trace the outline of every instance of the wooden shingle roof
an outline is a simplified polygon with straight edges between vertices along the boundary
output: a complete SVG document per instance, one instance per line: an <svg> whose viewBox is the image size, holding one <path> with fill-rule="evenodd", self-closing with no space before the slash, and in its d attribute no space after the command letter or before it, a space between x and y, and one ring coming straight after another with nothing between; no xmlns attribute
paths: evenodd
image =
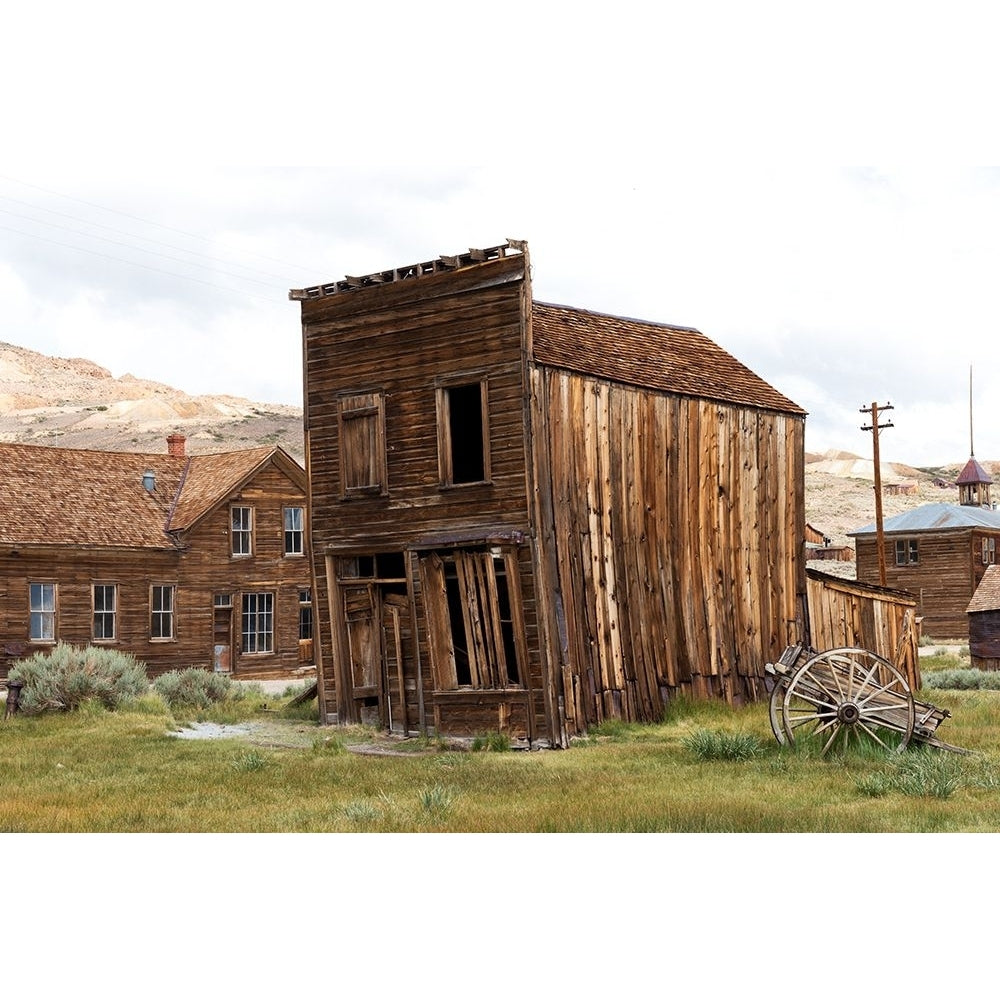
<svg viewBox="0 0 1000 1000"><path fill-rule="evenodd" d="M538 362L584 374L681 395L776 411L804 415L805 411L696 329L612 316L560 305L532 302L533 355Z"/></svg>
<svg viewBox="0 0 1000 1000"><path fill-rule="evenodd" d="M275 455L301 473L301 468L278 448L268 447L216 455L181 456L57 448L13 443L0 445L0 545L12 547L34 545L100 548L172 549L177 544L171 532L186 530ZM152 473L156 486L151 492L143 486L145 473Z"/></svg>
<svg viewBox="0 0 1000 1000"><path fill-rule="evenodd" d="M972 613L984 611L992 611L1000 609L1000 565L995 564L988 567L967 608L967 613Z"/></svg>

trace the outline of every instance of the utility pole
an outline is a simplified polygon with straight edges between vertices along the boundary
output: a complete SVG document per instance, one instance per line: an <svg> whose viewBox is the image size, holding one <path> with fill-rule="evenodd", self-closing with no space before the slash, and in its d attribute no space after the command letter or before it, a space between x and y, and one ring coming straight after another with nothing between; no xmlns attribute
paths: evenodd
<svg viewBox="0 0 1000 1000"><path fill-rule="evenodd" d="M880 466L879 435L882 429L889 428L894 426L891 421L879 424L879 413L894 409L889 403L881 407L873 401L869 407L862 407L860 413L870 413L871 423L860 428L864 431L873 431L874 486L875 496L876 531L880 586L886 587L886 563L884 545L881 481Z"/></svg>

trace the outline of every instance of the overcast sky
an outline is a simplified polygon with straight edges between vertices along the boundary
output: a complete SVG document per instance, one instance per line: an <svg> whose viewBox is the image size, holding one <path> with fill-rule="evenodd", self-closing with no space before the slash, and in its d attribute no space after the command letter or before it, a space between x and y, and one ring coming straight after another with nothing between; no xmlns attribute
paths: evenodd
<svg viewBox="0 0 1000 1000"><path fill-rule="evenodd" d="M6 98L0 181L0 339L52 355L88 357L113 372L160 380L192 393L231 393L264 402L302 404L298 309L287 290L518 238L529 242L537 299L699 328L807 410L807 449L871 452L862 405L891 402L894 427L882 434L883 458L925 465L964 460L969 450L969 372L975 373L975 455L1000 460L1000 433L990 386L999 364L1000 169L954 164L996 161L992 27L987 5L951 5L947 24L899 4L840 5L836 21L802 13L803 4L602 5L476 4L283 5L266 17L252 5L174 4L154 18L132 4L53 5L42 2L5 14L11 28L0 39L0 79Z"/></svg>

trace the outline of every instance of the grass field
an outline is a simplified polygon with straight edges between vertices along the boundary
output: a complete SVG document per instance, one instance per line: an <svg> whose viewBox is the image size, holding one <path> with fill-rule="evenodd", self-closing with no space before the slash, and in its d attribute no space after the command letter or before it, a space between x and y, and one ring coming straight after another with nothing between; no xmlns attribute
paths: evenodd
<svg viewBox="0 0 1000 1000"><path fill-rule="evenodd" d="M182 723L154 696L112 713L88 706L70 714L15 717L0 724L0 832L354 832L588 832L784 833L989 832L1000 830L1000 691L923 690L917 697L949 709L954 716L941 726L940 738L976 752L969 757L912 747L901 755L859 750L825 759L800 748L780 748L771 734L764 705L735 711L719 704L680 704L661 725L608 724L564 751L459 752L432 741L408 740L392 756L356 753L348 748L378 743L372 732L318 727L313 719L283 709L251 698L200 716L220 722L267 720L267 739L183 740L169 734ZM927 660L930 671L955 665L952 657ZM503 745L484 736L483 747Z"/></svg>

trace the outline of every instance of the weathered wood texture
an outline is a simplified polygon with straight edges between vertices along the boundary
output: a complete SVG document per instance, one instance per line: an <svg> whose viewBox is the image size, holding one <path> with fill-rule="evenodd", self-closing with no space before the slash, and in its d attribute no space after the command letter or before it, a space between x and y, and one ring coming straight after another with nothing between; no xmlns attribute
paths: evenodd
<svg viewBox="0 0 1000 1000"><path fill-rule="evenodd" d="M520 551L520 612L524 622L525 689L502 694L479 692L466 698L436 689L433 652L419 568L419 553L453 549L456 542L471 544L525 536L529 529L525 475L525 439L522 415L521 299L524 261L520 256L492 265L485 276L478 270L429 277L303 304L307 434L320 639L322 645L322 711L343 721L360 721L365 707L344 664L361 641L349 633L346 601L350 584L337 581L350 557L392 554L407 570L409 608L389 617L383 599L389 586L373 576L370 609L372 637L361 656L382 658L382 666L372 665L386 685L381 695L395 710L392 723L414 730L440 717L441 705L450 705L448 732L483 732L508 719L515 735L542 727L541 680L530 556ZM439 385L464 378L485 380L488 403L488 479L475 483L448 486L440 481L437 396ZM384 398L385 483L380 491L343 497L341 440L337 430L337 399L375 390ZM402 671L394 658L401 649ZM394 642L398 619L401 642Z"/></svg>
<svg viewBox="0 0 1000 1000"><path fill-rule="evenodd" d="M552 529L539 525L546 552L557 564L557 589L566 636L559 663L567 729L575 733L605 718L656 719L674 695L717 696L736 704L764 697L763 666L800 633L802 623L802 419L648 391L539 367L532 375L533 431L537 447L547 450L551 487L540 480L538 491L552 490L552 498L539 505L539 522L552 510Z"/></svg>
<svg viewBox="0 0 1000 1000"><path fill-rule="evenodd" d="M765 697L763 666L804 630L804 413L696 331L647 325L531 302L526 254L418 278L334 284L292 295L302 301L307 443L316 585L321 712L343 722L377 718L384 725L466 734L494 730L559 744L605 718L656 719L676 694L724 698L735 704ZM463 428L442 428L442 394L463 380L485 384L487 431L484 481L452 484L441 452ZM544 315L544 352L534 342L535 314ZM622 335L631 337L628 355L612 359ZM357 453L384 442L386 460ZM373 421L343 432L345 405L351 420ZM745 396L765 399L760 405L740 405Z"/></svg>
<svg viewBox="0 0 1000 1000"><path fill-rule="evenodd" d="M0 671L5 676L14 660L52 645L29 640L29 584L39 582L56 584L55 640L77 645L100 644L131 653L146 664L150 675L193 666L210 670L214 668L214 650L219 641L215 594L231 594L232 614L226 637L231 645L230 663L234 677L259 678L294 675L300 668L299 625L299 593L311 586L309 555L284 556L284 506L305 506L305 485L300 469L296 482L275 465L266 465L249 481L236 488L183 535L183 547L140 550L102 546L21 546L0 552ZM274 652L246 654L240 653L240 622L242 595L249 592L274 594ZM161 585L175 586L174 635L169 641L150 638L150 590ZM110 584L117 586L116 638L94 641L93 585ZM230 503L252 506L254 513L254 554L235 559L230 552Z"/></svg>
<svg viewBox="0 0 1000 1000"><path fill-rule="evenodd" d="M889 588L906 591L917 600L917 613L923 618L922 633L937 639L965 640L968 635L967 607L988 566L982 562L982 540L1000 539L1000 532L970 528L942 531L925 530L917 533L885 534L886 583ZM879 579L877 542L873 534L856 535L857 574L858 580L877 584ZM901 566L895 565L895 542L897 538L918 538L919 563Z"/></svg>
<svg viewBox="0 0 1000 1000"><path fill-rule="evenodd" d="M916 620L917 602L907 594L832 576L808 569L806 573L809 615L809 635L811 648L820 651L843 647L855 647L869 650L892 663L903 675L912 689L917 691L921 686L918 640L919 636Z"/></svg>

